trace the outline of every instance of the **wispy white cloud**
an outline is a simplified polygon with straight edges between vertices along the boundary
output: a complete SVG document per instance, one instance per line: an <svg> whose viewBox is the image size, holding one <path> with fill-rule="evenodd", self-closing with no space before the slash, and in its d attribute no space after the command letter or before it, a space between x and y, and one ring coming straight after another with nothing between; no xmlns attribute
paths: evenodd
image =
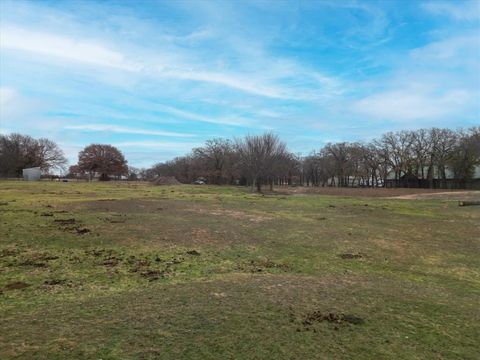
<svg viewBox="0 0 480 360"><path fill-rule="evenodd" d="M8 129L20 122L33 121L33 120L27 118L40 111L43 107L42 103L34 99L28 98L21 93L15 88L7 86L0 86L0 125L4 130Z"/></svg>
<svg viewBox="0 0 480 360"><path fill-rule="evenodd" d="M252 122L251 120L236 116L220 117L202 115L188 111L179 109L175 107L166 105L156 104L152 106L155 109L175 116L181 119L185 119L203 122L210 123L225 125L238 126L251 126Z"/></svg>
<svg viewBox="0 0 480 360"><path fill-rule="evenodd" d="M43 56L58 58L88 65L93 65L129 71L145 75L211 83L221 85L256 95L271 97L284 97L279 90L259 85L244 77L225 73L193 70L192 66L177 64L157 64L154 59L146 62L131 61L121 52L113 50L100 42L30 30L13 26L1 26L0 31L0 47L4 50L21 50Z"/></svg>
<svg viewBox="0 0 480 360"><path fill-rule="evenodd" d="M474 21L480 19L480 3L478 0L458 1L440 1L430 1L423 4L422 7L427 11L432 14L436 15L440 15L452 18L456 20L463 20Z"/></svg>
<svg viewBox="0 0 480 360"><path fill-rule="evenodd" d="M14 102L17 97L17 93L14 88L8 87L0 87L0 108L3 108L10 105L13 101Z"/></svg>
<svg viewBox="0 0 480 360"><path fill-rule="evenodd" d="M81 63L132 71L138 71L139 67L127 61L124 55L117 51L112 50L100 43L93 41L47 33L34 31L14 26L2 26L0 29L0 47L3 49L8 49L25 51L45 56L50 56Z"/></svg>
<svg viewBox="0 0 480 360"><path fill-rule="evenodd" d="M472 99L472 95L461 89L456 90L452 89L442 94L438 94L421 88L409 87L401 89L382 92L366 97L353 103L352 109L357 112L379 120L396 121L416 121L428 119L433 119L444 118L449 115L461 113L463 109L467 106Z"/></svg>
<svg viewBox="0 0 480 360"><path fill-rule="evenodd" d="M171 70L166 70L158 74L164 76L179 79L212 83L221 85L246 92L254 95L258 95L273 98L286 99L295 97L291 94L288 94L285 90L275 86L263 85L258 83L252 82L252 76L256 76L254 74L242 75L241 76L227 73L226 72L222 73L206 71Z"/></svg>
<svg viewBox="0 0 480 360"><path fill-rule="evenodd" d="M371 136L386 129L441 124L460 126L474 122L479 110L479 50L477 1L448 1L416 2L406 6L392 3L326 0L296 4L285 2L272 7L268 2L169 2L132 4L115 2L77 3L24 2L1 0L2 20L0 27L0 84L9 88L0 92L0 127L37 136L48 136L54 140L69 143L110 142L122 148L134 159L160 158L177 156L200 144L195 141L212 136L231 137L274 127L276 131L298 149L316 148L323 139L352 140L352 134ZM78 150L78 146L70 150L72 157ZM121 142L125 138L138 141Z"/></svg>
<svg viewBox="0 0 480 360"><path fill-rule="evenodd" d="M446 38L436 41L434 41L422 47L416 48L410 51L410 55L413 60L423 63L427 63L433 66L443 65L452 66L456 66L460 64L471 64L476 65L477 68L480 67L479 61L480 57L480 37L477 32L473 34L468 34Z"/></svg>
<svg viewBox="0 0 480 360"><path fill-rule="evenodd" d="M182 133L165 131L151 130L145 129L131 128L114 125L104 124L87 124L85 125L69 125L64 127L64 129L72 130L76 130L94 132L100 131L103 132L109 132L129 134L149 135L156 136L179 137L195 137L195 134Z"/></svg>
<svg viewBox="0 0 480 360"><path fill-rule="evenodd" d="M174 142L140 141L129 141L125 142L116 142L112 145L122 148L146 148L152 150L161 150L178 151L182 151L187 152L196 147L202 146L204 144L201 142Z"/></svg>
<svg viewBox="0 0 480 360"><path fill-rule="evenodd" d="M378 89L352 102L351 109L355 112L379 120L407 123L411 126L429 124L435 120L442 121L472 118L472 115L480 111L480 95L479 91L480 81L478 74L480 70L480 39L476 33L464 32L460 35L440 38L423 46L410 50L392 74L377 81L368 82L369 88Z"/></svg>
<svg viewBox="0 0 480 360"><path fill-rule="evenodd" d="M182 44L191 44L203 41L214 37L214 33L209 29L199 29L184 35L171 35L165 34L160 37L166 41Z"/></svg>
<svg viewBox="0 0 480 360"><path fill-rule="evenodd" d="M8 24L0 26L0 49L5 50L12 50L30 52L45 61L59 59L85 65L131 72L139 76L161 79L170 79L199 82L225 87L253 95L276 99L282 99L311 100L320 95L338 91L339 84L336 79L306 68L290 61L271 58L257 50L257 63L245 70L212 70L208 64L200 65L192 54L179 47L167 48L158 55L146 54L132 56L103 41L75 36L60 35ZM207 36L209 32L205 31L198 34L191 34L192 38ZM137 47L132 53L146 51Z"/></svg>

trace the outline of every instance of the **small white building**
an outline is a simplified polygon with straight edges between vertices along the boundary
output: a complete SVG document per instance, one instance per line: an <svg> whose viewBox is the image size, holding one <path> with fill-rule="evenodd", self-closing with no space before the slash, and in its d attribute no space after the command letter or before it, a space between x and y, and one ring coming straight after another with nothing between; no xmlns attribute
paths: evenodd
<svg viewBox="0 0 480 360"><path fill-rule="evenodd" d="M32 168L29 168L23 169L23 179L27 181L36 181L40 180L41 174L41 172L40 167L36 167Z"/></svg>

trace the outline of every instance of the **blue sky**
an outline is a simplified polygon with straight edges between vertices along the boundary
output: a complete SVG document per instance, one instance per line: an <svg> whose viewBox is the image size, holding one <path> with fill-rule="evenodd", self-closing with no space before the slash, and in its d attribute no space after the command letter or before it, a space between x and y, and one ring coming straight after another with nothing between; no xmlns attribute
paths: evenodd
<svg viewBox="0 0 480 360"><path fill-rule="evenodd" d="M435 126L455 128L480 125L480 1L474 1L174 1L38 1L30 2L0 0L0 129L1 133L18 132L38 137L48 137L60 144L72 164L76 162L78 150L91 143L111 143L124 152L131 165L142 167L183 154L212 137L237 137L271 130L280 135L294 152L306 154L328 142L369 140L387 131Z"/></svg>

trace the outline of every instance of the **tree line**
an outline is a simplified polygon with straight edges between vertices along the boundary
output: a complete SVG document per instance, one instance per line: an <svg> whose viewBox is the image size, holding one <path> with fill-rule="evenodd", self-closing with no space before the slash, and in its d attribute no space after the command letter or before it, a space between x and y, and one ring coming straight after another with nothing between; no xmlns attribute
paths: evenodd
<svg viewBox="0 0 480 360"><path fill-rule="evenodd" d="M45 138L35 139L30 136L13 133L9 135L4 135L0 134L0 177L18 177L22 175L22 170L26 168L39 167L45 173L54 170L62 171L66 169L67 161L63 152L55 142Z"/></svg>
<svg viewBox="0 0 480 360"><path fill-rule="evenodd" d="M137 169L129 166L123 154L114 145L92 144L80 151L78 164L69 167L69 177L106 180L113 178L152 180L160 176L171 176L183 183L191 183L199 179L211 184L231 184L255 187L259 191L265 186L301 185L310 186L329 186L346 187L351 186L382 187L392 180L395 186L403 186L407 183L413 186L433 187L434 181L440 182L440 187L447 187L447 177L453 177L460 188L472 180L476 166L480 165L480 126L467 129L454 130L437 128L389 132L369 142L346 142L330 143L306 156L297 155L289 151L285 142L273 133L250 135L234 140L217 138L206 141L204 146L193 149L189 154L156 164L149 169ZM20 176L23 168L39 166L45 172L55 169L65 169L66 161L62 151L54 142L47 139L36 139L20 134L0 135L0 176Z"/></svg>
<svg viewBox="0 0 480 360"><path fill-rule="evenodd" d="M36 139L27 135L13 133L9 135L0 134L0 177L21 177L23 169L28 168L39 167L44 175L53 172L63 173L67 172L67 160L62 149L54 141L44 138ZM124 156L118 149L111 145L95 144L91 144L80 151L78 164L68 167L68 174L72 177L85 177L91 179L96 176L101 180L107 180L111 177L120 178L129 174L129 170Z"/></svg>
<svg viewBox="0 0 480 360"><path fill-rule="evenodd" d="M285 143L272 133L255 136L247 136L233 141L226 139L215 139L207 141L204 147L193 149L191 153L166 162L158 163L151 168L140 172L142 177L149 179L159 176L173 176L182 182L189 183L200 177L210 184L234 184L255 186L259 192L264 184L271 188L275 185L337 186L342 187L354 186L377 187L385 186L389 177L400 185L404 179L416 179L419 184L433 186L433 181L439 179L446 188L448 170L461 186L472 180L476 166L480 165L480 126L468 129L455 130L434 128L405 131L389 132L369 142L349 142L329 143L305 157L300 156L288 151Z"/></svg>

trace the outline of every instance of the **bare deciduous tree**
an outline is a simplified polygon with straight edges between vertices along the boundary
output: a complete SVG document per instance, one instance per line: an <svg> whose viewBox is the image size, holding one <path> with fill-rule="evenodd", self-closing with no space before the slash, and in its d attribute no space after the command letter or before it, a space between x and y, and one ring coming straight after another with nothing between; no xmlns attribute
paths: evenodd
<svg viewBox="0 0 480 360"><path fill-rule="evenodd" d="M23 135L14 133L9 135L0 135L0 176L20 176L22 173L22 169L32 167L40 167L43 172L47 172L52 169L64 170L67 161L62 151L55 142L44 138L39 139L35 139L27 135Z"/></svg>
<svg viewBox="0 0 480 360"><path fill-rule="evenodd" d="M446 129L422 129L414 131L403 131L386 133L380 139L365 143L331 143L303 158L287 151L285 145L275 135L248 136L232 144L227 140L215 139L207 142L203 147L193 150L191 154L157 165L145 172L146 176L162 175L175 176L180 182L191 182L199 177L205 177L210 184L236 183L255 186L260 190L266 184L278 186L296 184L311 186L361 186L374 187L385 186L388 180L396 186L447 186L446 176L447 168L453 172L456 179L464 183L471 179L474 167L478 164L479 127L464 131L454 131ZM439 184L439 176L443 184Z"/></svg>
<svg viewBox="0 0 480 360"><path fill-rule="evenodd" d="M53 168L64 171L67 163L67 161L62 150L58 146L55 142L45 138L39 139L37 144L38 150L37 149L38 163L42 170L47 171Z"/></svg>
<svg viewBox="0 0 480 360"><path fill-rule="evenodd" d="M231 162L233 159L233 152L234 152L232 143L229 140L217 139L208 140L204 147L197 148L193 150L193 156L200 162L202 167L205 171L203 176L210 179L210 182L218 185L228 181L228 171L231 166Z"/></svg>
<svg viewBox="0 0 480 360"><path fill-rule="evenodd" d="M259 136L247 136L243 139L236 141L236 148L241 168L246 173L252 187L256 186L258 192L261 192L261 188L263 183L269 180L270 177L274 176L274 170L278 163L287 154L286 144L279 139L279 137L271 133L267 133Z"/></svg>
<svg viewBox="0 0 480 360"><path fill-rule="evenodd" d="M452 169L455 177L463 182L471 180L474 174L475 166L480 165L480 127L472 128L466 131L461 131L458 135L458 141L448 160L448 164Z"/></svg>

